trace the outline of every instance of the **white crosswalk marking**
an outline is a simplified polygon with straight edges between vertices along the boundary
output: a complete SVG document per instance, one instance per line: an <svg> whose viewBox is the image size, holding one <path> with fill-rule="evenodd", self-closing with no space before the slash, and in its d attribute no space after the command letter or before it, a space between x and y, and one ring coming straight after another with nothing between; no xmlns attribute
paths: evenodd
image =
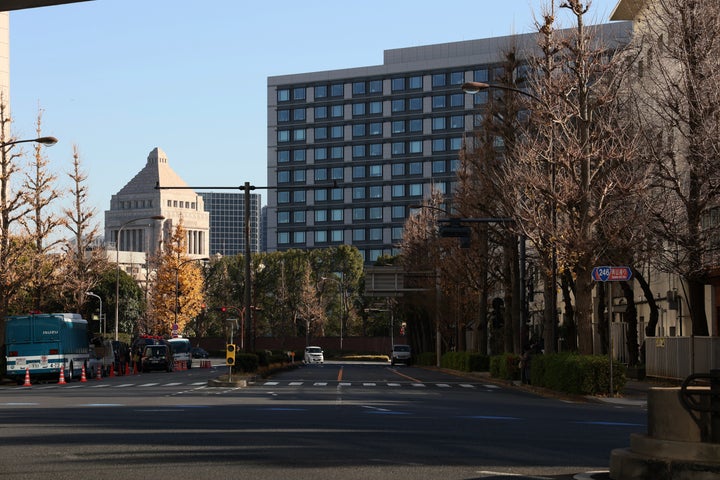
<svg viewBox="0 0 720 480"><path fill-rule="evenodd" d="M399 387L402 385L399 383L388 383L387 386L392 387Z"/></svg>
<svg viewBox="0 0 720 480"><path fill-rule="evenodd" d="M275 386L279 384L279 382L273 381L269 381L262 384L265 386Z"/></svg>
<svg viewBox="0 0 720 480"><path fill-rule="evenodd" d="M300 386L305 382L290 382L289 385L292 386Z"/></svg>
<svg viewBox="0 0 720 480"><path fill-rule="evenodd" d="M475 388L475 386L470 384L460 384L461 387L466 388Z"/></svg>
<svg viewBox="0 0 720 480"><path fill-rule="evenodd" d="M352 383L348 382L340 382L339 385L340 386L344 387L348 387L352 385Z"/></svg>
<svg viewBox="0 0 720 480"><path fill-rule="evenodd" d="M443 388L450 388L450 385L446 384L436 384L438 387Z"/></svg>
<svg viewBox="0 0 720 480"><path fill-rule="evenodd" d="M316 382L312 385L317 386L327 386L327 382Z"/></svg>
<svg viewBox="0 0 720 480"><path fill-rule="evenodd" d="M422 387L422 388L426 387L426 385L422 383L412 383L411 385L414 387Z"/></svg>
<svg viewBox="0 0 720 480"><path fill-rule="evenodd" d="M372 382L365 382L364 381L363 386L368 386L366 387L372 386L376 386L376 383Z"/></svg>

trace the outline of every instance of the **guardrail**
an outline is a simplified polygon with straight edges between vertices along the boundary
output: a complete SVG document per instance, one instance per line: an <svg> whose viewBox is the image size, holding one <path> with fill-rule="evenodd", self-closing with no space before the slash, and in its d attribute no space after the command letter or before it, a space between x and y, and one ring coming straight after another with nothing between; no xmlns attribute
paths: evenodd
<svg viewBox="0 0 720 480"><path fill-rule="evenodd" d="M680 393L680 399L683 405L693 416L698 424L704 437L711 443L720 443L720 369L712 369L709 374L693 374L688 376L682 383ZM709 432L702 425L704 422L701 415L695 417L694 413L710 413ZM708 390L695 383L699 380L708 380L710 385ZM704 401L705 397L709 397L709 401ZM702 387L689 389L689 387Z"/></svg>

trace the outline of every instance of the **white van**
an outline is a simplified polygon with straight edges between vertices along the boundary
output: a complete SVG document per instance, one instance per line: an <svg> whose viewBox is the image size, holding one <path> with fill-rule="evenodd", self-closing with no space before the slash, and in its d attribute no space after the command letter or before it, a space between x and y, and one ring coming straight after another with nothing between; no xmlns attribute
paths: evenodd
<svg viewBox="0 0 720 480"><path fill-rule="evenodd" d="M172 338L167 340L167 342L170 346L172 350L172 355L174 363L182 363L190 370L192 363L191 344L188 338Z"/></svg>

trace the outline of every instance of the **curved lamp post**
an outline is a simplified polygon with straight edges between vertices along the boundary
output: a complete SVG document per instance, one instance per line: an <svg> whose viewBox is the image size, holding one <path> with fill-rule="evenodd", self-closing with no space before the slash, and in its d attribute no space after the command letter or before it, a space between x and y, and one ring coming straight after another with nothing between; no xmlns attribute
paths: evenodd
<svg viewBox="0 0 720 480"><path fill-rule="evenodd" d="M189 263L199 261L208 261L211 259L207 258L197 258L188 259L178 264L176 268L175 289L175 302L174 323L173 328L178 325L179 303L179 272L182 266Z"/></svg>
<svg viewBox="0 0 720 480"><path fill-rule="evenodd" d="M57 138L50 136L45 137L40 137L33 139L18 140L0 143L0 148L21 143L39 143L46 146L50 146L54 145L58 142Z"/></svg>
<svg viewBox="0 0 720 480"><path fill-rule="evenodd" d="M138 221L147 220L164 220L165 216L160 215L143 217L132 219L122 224L121 225L118 230L115 244L116 256L116 280L115 303L115 318L114 339L116 342L119 338L119 282L120 274L119 251L119 245L122 231L125 226Z"/></svg>

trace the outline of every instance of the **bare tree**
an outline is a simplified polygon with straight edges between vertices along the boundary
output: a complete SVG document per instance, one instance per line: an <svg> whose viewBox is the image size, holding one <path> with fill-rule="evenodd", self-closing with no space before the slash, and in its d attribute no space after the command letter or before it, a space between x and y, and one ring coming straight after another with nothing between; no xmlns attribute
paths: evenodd
<svg viewBox="0 0 720 480"><path fill-rule="evenodd" d="M80 312L87 299L86 293L98 284L102 272L109 267L104 249L97 243L99 228L97 224L93 224L96 214L95 209L88 206L88 195L87 174L82 171L78 147L74 144L72 170L67 174L72 183L69 192L73 202L71 207L62 209L67 219L66 226L72 234L71 238L65 241L64 247L65 255L65 267L63 282L66 299L66 310Z"/></svg>
<svg viewBox="0 0 720 480"><path fill-rule="evenodd" d="M653 169L655 202L650 204L655 232L670 248L660 249L656 264L661 270L679 274L684 280L683 284L689 303L693 335L709 335L708 324L705 312L704 286L708 281L708 266L718 265L718 213L720 185L720 4L713 0L656 0L647 3L644 22L636 29L636 44L642 55L637 64L640 77L637 83L638 115L646 134L645 153Z"/></svg>
<svg viewBox="0 0 720 480"><path fill-rule="evenodd" d="M55 187L58 177L49 171L49 161L44 153L44 146L37 142L34 147L34 154L22 185L22 192L28 205L31 209L28 215L20 219L27 235L34 240L34 251L30 261L29 270L30 278L25 288L29 293L33 310L40 311L45 310L44 299L52 292L57 292L61 283L57 274L61 266L61 256L57 255L55 250L62 242L62 238L53 235L58 229L66 224L65 220L53 208L61 197L61 191ZM42 110L39 110L36 123L36 137L42 137Z"/></svg>

